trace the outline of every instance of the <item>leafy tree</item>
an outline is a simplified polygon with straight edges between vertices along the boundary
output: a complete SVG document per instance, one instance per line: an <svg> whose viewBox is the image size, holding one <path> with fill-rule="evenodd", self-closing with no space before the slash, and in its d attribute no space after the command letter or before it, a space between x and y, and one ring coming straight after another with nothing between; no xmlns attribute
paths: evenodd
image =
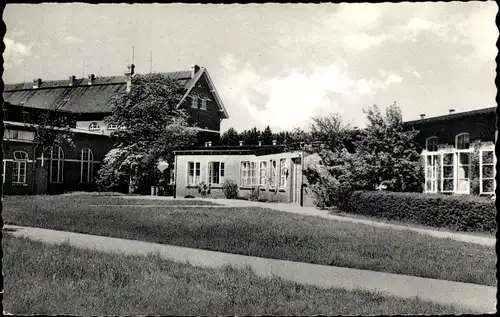
<svg viewBox="0 0 500 317"><path fill-rule="evenodd" d="M223 145L232 145L234 146L239 145L240 137L238 133L235 129L231 127L225 132L221 135L220 140L220 144Z"/></svg>
<svg viewBox="0 0 500 317"><path fill-rule="evenodd" d="M271 129L269 125L268 125L260 135L260 139L262 143L262 145L272 145L273 138L273 134Z"/></svg>
<svg viewBox="0 0 500 317"><path fill-rule="evenodd" d="M187 114L182 110L176 108L186 90L175 81L162 74L149 74L145 75L137 75L132 78L132 85L129 93L123 92L117 95L112 101L112 115L105 120L121 127L111 134L115 142L116 152L108 156L102 169L99 173L100 177L99 183L102 189L109 189L110 184L118 184L106 178L113 174L110 170L119 171L124 174L134 175L134 183L139 185L152 184L154 179L158 176L159 172L156 168L156 163L161 159L173 164L173 150L193 146L196 142L197 132L187 124ZM120 183L122 178L118 177Z"/></svg>
<svg viewBox="0 0 500 317"><path fill-rule="evenodd" d="M387 107L384 116L376 105L363 111L367 115L368 122L364 136L355 142L356 150L356 154L360 156L362 163L360 167L365 178L370 181L374 187L382 183L386 184L388 189L394 191L421 191L421 184L423 180L423 176L417 144L413 139L419 132L414 130L408 131L404 129L401 110L397 104L395 103Z"/></svg>

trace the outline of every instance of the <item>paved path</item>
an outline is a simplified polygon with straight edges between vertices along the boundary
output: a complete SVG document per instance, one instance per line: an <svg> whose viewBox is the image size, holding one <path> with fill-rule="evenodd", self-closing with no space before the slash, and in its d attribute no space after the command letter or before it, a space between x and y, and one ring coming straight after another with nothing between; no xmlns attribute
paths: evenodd
<svg viewBox="0 0 500 317"><path fill-rule="evenodd" d="M66 232L44 229L5 225L12 234L50 243L61 243L68 242L74 246L108 252L116 252L133 255L146 255L154 252L164 258L182 262L186 262L192 265L204 267L218 267L229 265L240 268L250 266L257 275L266 277L271 276L276 276L299 283L313 285L324 288L342 288L350 290L359 289L383 292L389 295L406 298L419 297L420 299L442 304L459 306L473 310L479 313L496 313L496 295L497 289L494 287L394 274L328 266L254 257L167 245L137 241Z"/></svg>
<svg viewBox="0 0 500 317"><path fill-rule="evenodd" d="M219 199L207 198L195 198L190 200L207 201L221 204L227 207L259 207L299 214L311 216L316 216L328 219L347 222L356 223L397 230L410 230L418 233L440 238L447 238L459 241L495 247L496 243L496 239L468 234L464 234L452 232L418 228L409 226L399 225L362 219L341 216L331 215L325 210L320 210L313 207L302 207L294 204L276 203L265 203L240 200ZM117 196L124 199L173 200L173 197L151 196ZM184 207L212 207L210 206L200 206L193 205L189 206L181 206ZM184 198L177 198L174 200L188 200ZM182 207L180 206L167 206L160 207Z"/></svg>

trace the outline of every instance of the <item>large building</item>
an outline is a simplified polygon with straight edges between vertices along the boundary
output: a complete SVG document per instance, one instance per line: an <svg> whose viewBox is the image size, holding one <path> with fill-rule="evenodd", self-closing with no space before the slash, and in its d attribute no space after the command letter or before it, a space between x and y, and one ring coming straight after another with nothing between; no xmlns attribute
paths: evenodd
<svg viewBox="0 0 500 317"><path fill-rule="evenodd" d="M105 155L113 146L109 136L118 126L105 120L112 112L111 106L113 97L120 93L131 89L134 65L129 65L123 76L97 77L92 74L86 79L69 76L68 80L46 81L37 78L31 83L6 84L3 94L4 101L3 110L5 128L4 139L4 156L2 169L5 194L59 193L66 191L95 189L95 177ZM189 115L188 122L197 128L200 145L209 141L215 144L219 142L221 121L229 117L221 99L217 92L208 72L205 68L194 65L190 70L164 73L168 77L178 81L185 89L185 93L177 107L186 111ZM42 157L34 140L34 134L31 128L39 115L47 111L51 111L67 118L74 123L72 130L74 147L54 147L48 157Z"/></svg>
<svg viewBox="0 0 500 317"><path fill-rule="evenodd" d="M425 118L425 114L421 114L421 119L405 122L405 126L409 129L415 129L419 131L416 139L423 149L422 154L422 160L425 171L425 177L424 192L429 193L468 194L494 195L496 186L495 175L496 167L495 145L497 137L496 107L490 107L466 112L456 113L452 108L448 114L436 117Z"/></svg>

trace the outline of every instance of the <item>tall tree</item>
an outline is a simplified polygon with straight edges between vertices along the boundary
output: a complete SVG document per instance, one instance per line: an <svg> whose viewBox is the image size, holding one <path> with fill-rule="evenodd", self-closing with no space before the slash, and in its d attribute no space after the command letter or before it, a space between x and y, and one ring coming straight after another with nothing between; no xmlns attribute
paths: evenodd
<svg viewBox="0 0 500 317"><path fill-rule="evenodd" d="M115 151L109 153L113 158L109 157L104 161L109 163L100 170L100 186L106 188L119 182L110 180L109 177L115 177L117 173L111 173L110 170L123 172L120 177L134 173L136 184L152 184L158 173L156 166L159 159L164 160L173 164L173 150L193 146L196 142L196 131L187 124L187 114L182 110L178 110L176 107L185 92L184 88L175 81L162 74L134 75L130 92L124 92L113 98L112 105L113 114L105 121L117 124L120 128L113 132L112 136L115 141Z"/></svg>
<svg viewBox="0 0 500 317"><path fill-rule="evenodd" d="M223 145L230 145L234 146L239 145L240 137L238 133L235 129L231 127L225 132L221 135L220 140L220 144Z"/></svg>
<svg viewBox="0 0 500 317"><path fill-rule="evenodd" d="M260 139L262 143L262 145L271 145L273 140L273 134L271 129L269 125L268 125L261 134L260 137Z"/></svg>

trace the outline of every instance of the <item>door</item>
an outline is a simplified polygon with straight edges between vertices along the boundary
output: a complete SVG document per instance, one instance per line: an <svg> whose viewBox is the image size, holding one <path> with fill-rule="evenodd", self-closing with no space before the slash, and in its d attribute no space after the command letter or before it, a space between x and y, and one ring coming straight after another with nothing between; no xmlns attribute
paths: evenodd
<svg viewBox="0 0 500 317"><path fill-rule="evenodd" d="M296 204L300 204L301 194L302 175L301 174L301 159L299 158L295 158L293 159L292 160L292 189L291 187L292 193L291 192L292 198L292 203Z"/></svg>

